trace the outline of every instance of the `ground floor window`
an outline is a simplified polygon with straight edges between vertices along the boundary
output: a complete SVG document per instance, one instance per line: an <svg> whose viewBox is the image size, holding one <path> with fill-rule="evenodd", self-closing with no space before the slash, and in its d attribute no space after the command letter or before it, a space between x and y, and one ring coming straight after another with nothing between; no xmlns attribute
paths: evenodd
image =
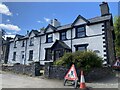
<svg viewBox="0 0 120 90"><path fill-rule="evenodd" d="M16 52L13 52L13 61L16 61Z"/></svg>
<svg viewBox="0 0 120 90"><path fill-rule="evenodd" d="M46 49L46 59L47 61L52 60L52 50L50 49Z"/></svg>
<svg viewBox="0 0 120 90"><path fill-rule="evenodd" d="M32 61L33 59L33 50L30 50L29 53L29 61Z"/></svg>
<svg viewBox="0 0 120 90"><path fill-rule="evenodd" d="M87 48L88 44L82 44L78 45L75 45L76 51L87 51Z"/></svg>

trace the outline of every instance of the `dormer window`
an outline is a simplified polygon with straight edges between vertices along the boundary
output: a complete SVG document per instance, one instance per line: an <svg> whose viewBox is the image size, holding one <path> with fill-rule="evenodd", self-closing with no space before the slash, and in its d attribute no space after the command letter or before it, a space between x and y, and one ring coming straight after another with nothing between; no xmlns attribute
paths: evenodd
<svg viewBox="0 0 120 90"><path fill-rule="evenodd" d="M30 46L33 46L34 44L34 37L30 38Z"/></svg>
<svg viewBox="0 0 120 90"><path fill-rule="evenodd" d="M62 32L60 34L60 40L66 40L66 31Z"/></svg>
<svg viewBox="0 0 120 90"><path fill-rule="evenodd" d="M25 41L23 39L22 43L22 47L26 46L25 45Z"/></svg>
<svg viewBox="0 0 120 90"><path fill-rule="evenodd" d="M49 43L53 41L53 34L48 34L46 40L47 43Z"/></svg>
<svg viewBox="0 0 120 90"><path fill-rule="evenodd" d="M14 41L14 48L18 48L16 46L16 42L18 41Z"/></svg>
<svg viewBox="0 0 120 90"><path fill-rule="evenodd" d="M76 38L85 37L86 35L85 26L79 26L81 27L77 27L76 30Z"/></svg>

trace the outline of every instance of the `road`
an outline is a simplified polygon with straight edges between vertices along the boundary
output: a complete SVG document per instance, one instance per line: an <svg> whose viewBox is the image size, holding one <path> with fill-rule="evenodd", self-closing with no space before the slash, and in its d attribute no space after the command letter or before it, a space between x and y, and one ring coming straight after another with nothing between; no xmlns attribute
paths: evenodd
<svg viewBox="0 0 120 90"><path fill-rule="evenodd" d="M47 79L46 79L42 77L31 77L24 75L20 75L8 72L1 72L0 74L0 78L2 78L1 82L2 81L1 83L0 83L3 89L4 88L72 88L74 87L69 85L67 86L63 86L63 80ZM105 80L101 80L94 82L90 83L86 83L86 86L94 88L118 88L118 77L111 77L110 75L110 77L103 79Z"/></svg>

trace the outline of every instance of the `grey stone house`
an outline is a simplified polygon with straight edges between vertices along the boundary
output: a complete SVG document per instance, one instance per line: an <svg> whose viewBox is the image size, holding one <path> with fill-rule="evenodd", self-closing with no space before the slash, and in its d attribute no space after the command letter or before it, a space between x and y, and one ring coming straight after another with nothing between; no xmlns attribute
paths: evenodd
<svg viewBox="0 0 120 90"><path fill-rule="evenodd" d="M56 19L52 20L50 24L44 29L46 30L36 31L38 30L33 30L26 35L24 36L20 35L16 35L16 36L10 43L10 47L8 60L8 64L16 64L14 63L28 64L34 62L40 62L41 65L44 65L46 61L47 62L52 62L63 56L64 53L67 52L74 52L78 50L82 51L85 50L92 50L102 57L104 61L105 61L109 64L112 64L115 59L114 42L114 33L113 26L112 15L109 11L108 3L104 2L101 5L100 3L101 14L100 16L94 17L90 19L87 19L80 15L78 15L78 17L72 23L64 25L60 25L60 22Z"/></svg>

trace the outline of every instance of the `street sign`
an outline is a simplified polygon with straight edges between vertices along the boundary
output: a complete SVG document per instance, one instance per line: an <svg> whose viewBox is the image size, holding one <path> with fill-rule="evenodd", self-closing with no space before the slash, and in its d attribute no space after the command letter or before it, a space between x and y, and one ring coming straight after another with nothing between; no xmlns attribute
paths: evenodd
<svg viewBox="0 0 120 90"><path fill-rule="evenodd" d="M120 68L120 60L117 60L113 66L114 67Z"/></svg>
<svg viewBox="0 0 120 90"><path fill-rule="evenodd" d="M68 80L78 80L77 74L76 71L74 64L73 64L64 78Z"/></svg>

